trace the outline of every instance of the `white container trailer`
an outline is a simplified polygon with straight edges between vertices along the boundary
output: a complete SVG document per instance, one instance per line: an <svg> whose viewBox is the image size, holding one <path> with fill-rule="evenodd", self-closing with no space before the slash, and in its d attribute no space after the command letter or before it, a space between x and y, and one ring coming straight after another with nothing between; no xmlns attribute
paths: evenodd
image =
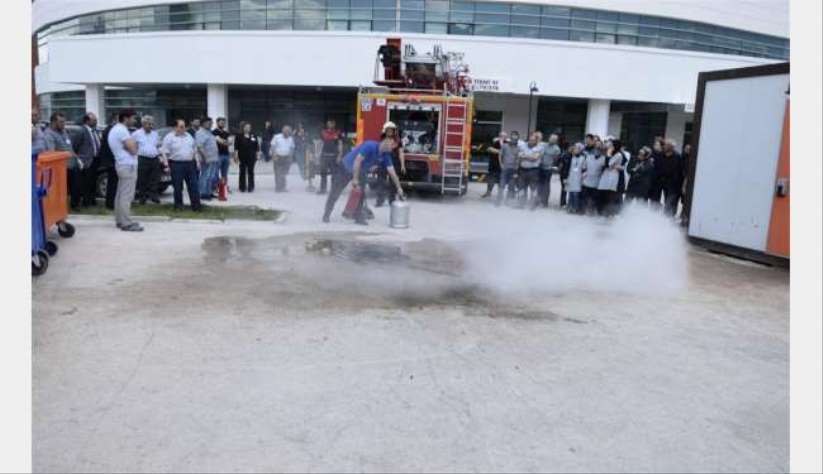
<svg viewBox="0 0 823 474"><path fill-rule="evenodd" d="M789 63L762 66L701 73L698 79L693 159L690 165L687 192L689 205L688 234L691 240L708 248L754 260L787 265L789 257Z"/></svg>

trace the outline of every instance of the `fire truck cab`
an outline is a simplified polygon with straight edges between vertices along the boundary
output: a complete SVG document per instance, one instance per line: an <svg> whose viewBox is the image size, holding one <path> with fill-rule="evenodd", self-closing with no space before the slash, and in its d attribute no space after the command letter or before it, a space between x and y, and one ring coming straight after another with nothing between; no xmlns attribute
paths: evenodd
<svg viewBox="0 0 823 474"><path fill-rule="evenodd" d="M401 39L390 38L379 48L375 64L375 86L361 88L358 95L357 112L357 144L367 140L379 140L384 122L391 121L397 125L401 140L406 173L397 172L405 189L433 190L445 194L463 195L467 188L470 155L473 100L468 85L468 68L462 63L462 53L443 53L438 45L429 53L419 56L411 45L406 45L401 54Z"/></svg>

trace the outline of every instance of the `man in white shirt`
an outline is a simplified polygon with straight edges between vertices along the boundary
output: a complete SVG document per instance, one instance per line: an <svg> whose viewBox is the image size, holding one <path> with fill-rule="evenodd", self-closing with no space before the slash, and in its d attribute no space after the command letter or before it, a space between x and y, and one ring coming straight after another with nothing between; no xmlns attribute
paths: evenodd
<svg viewBox="0 0 823 474"><path fill-rule="evenodd" d="M539 181L539 170L541 161L544 151L544 147L541 141L541 136L540 132L533 132L530 136L528 142L520 142L518 155L520 159L520 163L518 172L520 193L519 206L524 209L530 193L532 202L531 207L533 209L537 206L538 202L537 189Z"/></svg>
<svg viewBox="0 0 823 474"><path fill-rule="evenodd" d="M114 206L116 226L124 231L141 231L144 229L136 222L130 219L130 208L135 194L138 162L137 155L138 148L136 142L129 132L129 127L133 126L135 113L133 110L123 110L118 115L118 124L114 125L108 135L107 140L109 146L114 157L116 173L118 178L117 189Z"/></svg>
<svg viewBox="0 0 823 474"><path fill-rule="evenodd" d="M552 175L559 162L561 150L558 144L559 138L557 134L553 133L549 135L548 143L542 143L544 150L540 165L538 190L539 202L542 207L547 208L549 203L549 198L551 191L551 185Z"/></svg>
<svg viewBox="0 0 823 474"><path fill-rule="evenodd" d="M275 185L275 192L286 192L286 176L290 167L295 147L294 139L291 135L292 130L289 125L285 125L282 129L282 133L275 135L271 142L270 152L274 163Z"/></svg>
<svg viewBox="0 0 823 474"><path fill-rule="evenodd" d="M141 204L145 204L147 199L155 203L160 203L158 189L162 170L162 166L159 158L159 138L158 134L154 129L154 121L153 117L149 115L144 115L141 121L142 128L135 131L132 135L138 146L138 171L136 196Z"/></svg>
<svg viewBox="0 0 823 474"><path fill-rule="evenodd" d="M164 162L170 169L174 194L174 207L177 211L183 207L182 189L184 182L187 188L191 206L193 211L201 211L198 174L198 164L195 154L195 147L194 140L186 129L186 125L184 119L176 119L174 130L165 135L160 150Z"/></svg>

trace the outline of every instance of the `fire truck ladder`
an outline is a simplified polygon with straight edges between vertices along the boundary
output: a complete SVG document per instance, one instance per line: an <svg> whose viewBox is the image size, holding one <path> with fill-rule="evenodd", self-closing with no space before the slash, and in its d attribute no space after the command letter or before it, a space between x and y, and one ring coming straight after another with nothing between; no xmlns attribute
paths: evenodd
<svg viewBox="0 0 823 474"><path fill-rule="evenodd" d="M444 150L441 169L442 180L441 189L441 194L456 192L459 196L462 192L466 169L463 146L466 129L466 120L468 112L468 103L462 100L454 101L447 99L446 104Z"/></svg>

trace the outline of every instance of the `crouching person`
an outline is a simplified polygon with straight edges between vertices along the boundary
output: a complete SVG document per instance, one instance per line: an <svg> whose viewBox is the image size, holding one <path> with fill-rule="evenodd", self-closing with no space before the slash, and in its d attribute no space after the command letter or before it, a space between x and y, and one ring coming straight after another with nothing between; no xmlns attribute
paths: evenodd
<svg viewBox="0 0 823 474"><path fill-rule="evenodd" d="M368 140L357 146L344 157L340 166L336 167L332 180L331 189L327 198L322 222L329 222L335 203L350 181L354 190L359 188L362 192L354 214L355 222L362 225L367 225L364 209L365 201L365 190L366 176L373 167L380 167L385 168L396 188L398 196L402 199L404 195L400 182L392 163L392 153L398 145L397 141L390 139L385 139L379 142Z"/></svg>

